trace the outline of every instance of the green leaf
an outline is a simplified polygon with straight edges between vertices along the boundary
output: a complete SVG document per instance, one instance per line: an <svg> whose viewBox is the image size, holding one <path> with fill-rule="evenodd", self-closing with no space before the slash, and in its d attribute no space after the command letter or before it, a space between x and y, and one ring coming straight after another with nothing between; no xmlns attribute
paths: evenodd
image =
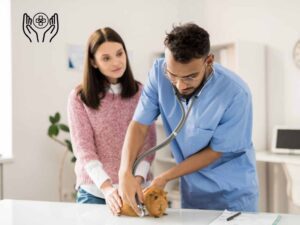
<svg viewBox="0 0 300 225"><path fill-rule="evenodd" d="M76 157L74 155L71 159L71 162L74 162L72 163L76 162Z"/></svg>
<svg viewBox="0 0 300 225"><path fill-rule="evenodd" d="M54 117L55 123L58 123L60 120L60 113L58 112L57 111Z"/></svg>
<svg viewBox="0 0 300 225"><path fill-rule="evenodd" d="M53 116L49 116L49 121L53 124L55 124L55 118Z"/></svg>
<svg viewBox="0 0 300 225"><path fill-rule="evenodd" d="M58 125L61 130L67 132L69 132L69 127L67 125L63 124L60 124Z"/></svg>
<svg viewBox="0 0 300 225"><path fill-rule="evenodd" d="M65 142L69 151L72 153L73 153L73 151L72 144L69 140L65 139Z"/></svg>
<svg viewBox="0 0 300 225"><path fill-rule="evenodd" d="M48 132L48 134L50 137L55 136L57 136L59 132L59 130L57 126L58 125L53 124L49 127Z"/></svg>
<svg viewBox="0 0 300 225"><path fill-rule="evenodd" d="M60 144L62 144L67 147L68 151L70 151L72 155L71 162L75 162L76 161L76 157L74 155L71 141L69 139L65 139L63 143L57 136L59 135L59 131L70 132L68 125L60 123L59 122L61 118L61 116L59 112L56 112L54 116L49 115L49 119L51 123L51 124L48 129L48 134L49 136Z"/></svg>

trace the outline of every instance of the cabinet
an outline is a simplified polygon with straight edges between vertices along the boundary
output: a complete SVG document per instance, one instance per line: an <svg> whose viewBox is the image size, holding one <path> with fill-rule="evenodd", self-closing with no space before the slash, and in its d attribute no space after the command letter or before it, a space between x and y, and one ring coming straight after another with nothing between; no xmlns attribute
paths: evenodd
<svg viewBox="0 0 300 225"><path fill-rule="evenodd" d="M267 125L266 121L266 109L267 105L266 98L266 86L265 63L265 47L261 44L243 41L231 43L214 45L211 46L211 53L213 53L215 57L215 62L219 63L238 74L248 85L252 93L253 107L253 142L256 149L265 149L267 137L266 136ZM165 171L176 164L171 154L170 146L166 146L165 148L157 152L153 168L154 177ZM170 206L174 208L180 207L179 181L176 180L169 183L166 188L171 203ZM157 124L157 139L159 144L165 137L165 136L161 120L159 118L156 124Z"/></svg>

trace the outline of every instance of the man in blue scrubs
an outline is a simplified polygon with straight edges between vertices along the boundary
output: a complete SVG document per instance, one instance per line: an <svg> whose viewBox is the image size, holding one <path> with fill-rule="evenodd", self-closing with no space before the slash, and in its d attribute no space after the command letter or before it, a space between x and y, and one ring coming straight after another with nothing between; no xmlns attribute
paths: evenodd
<svg viewBox="0 0 300 225"><path fill-rule="evenodd" d="M175 95L178 93L186 111L190 107L193 97L195 99L188 117L182 129L171 143L172 153L177 163L174 167L155 178L151 184L164 188L167 182L180 177L182 207L186 208L243 211L256 211L258 200L258 185L254 149L252 143L252 106L250 90L243 80L234 73L218 64L213 62L215 57L210 53L210 46L209 35L206 31L195 24L186 24L176 27L167 35L164 42L165 46L165 58L157 59L152 68L133 118L128 128L122 152L122 157L119 175L119 193L123 200L128 203L139 213L134 196L137 192L140 201L143 201L142 191L132 174L132 166L142 146L149 127L160 114L167 136L174 130L180 120L181 111Z"/></svg>

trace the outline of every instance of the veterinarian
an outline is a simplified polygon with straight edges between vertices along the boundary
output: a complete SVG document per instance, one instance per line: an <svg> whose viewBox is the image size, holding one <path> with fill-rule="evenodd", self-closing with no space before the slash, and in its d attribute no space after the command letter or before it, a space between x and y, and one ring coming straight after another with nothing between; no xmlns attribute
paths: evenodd
<svg viewBox="0 0 300 225"><path fill-rule="evenodd" d="M124 202L130 203L133 208L138 212L135 197L136 192L140 201L143 201L142 191L140 186L132 174L132 166L149 130L149 126L160 114L167 136L174 130L181 118L181 112L176 95L178 95L186 110L193 104L184 126L171 143L171 150L177 164L154 179L150 186L157 186L164 188L167 182L180 177L182 208L245 211L257 211L258 197L258 185L254 149L252 143L252 105L251 94L248 87L242 79L233 72L214 62L214 56L210 52L210 46L209 33L195 24L190 23L174 27L172 31L168 33L164 41L165 47L165 58L157 59L152 68L132 120L128 128L122 151L121 165L119 172L119 193Z"/></svg>

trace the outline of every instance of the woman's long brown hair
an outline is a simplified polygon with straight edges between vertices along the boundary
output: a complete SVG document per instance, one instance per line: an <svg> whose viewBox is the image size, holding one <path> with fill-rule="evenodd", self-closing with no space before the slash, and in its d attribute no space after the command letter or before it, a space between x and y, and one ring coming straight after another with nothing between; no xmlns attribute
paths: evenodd
<svg viewBox="0 0 300 225"><path fill-rule="evenodd" d="M95 60L94 56L99 46L105 42L116 42L120 43L123 47L126 54L126 59L127 63L126 69L122 77L118 78L118 82L120 82L122 88L121 95L122 98L129 98L133 96L137 93L139 88L138 83L134 78L132 72L129 62L126 48L124 42L118 33L109 27L104 27L106 28L96 30L90 37L87 44L85 59L84 64L83 79L82 83L79 87L78 92L83 102L89 107L96 109L99 107L101 101L105 96L110 84L109 83L104 75L100 72L98 68L94 68L92 65L92 60Z"/></svg>

